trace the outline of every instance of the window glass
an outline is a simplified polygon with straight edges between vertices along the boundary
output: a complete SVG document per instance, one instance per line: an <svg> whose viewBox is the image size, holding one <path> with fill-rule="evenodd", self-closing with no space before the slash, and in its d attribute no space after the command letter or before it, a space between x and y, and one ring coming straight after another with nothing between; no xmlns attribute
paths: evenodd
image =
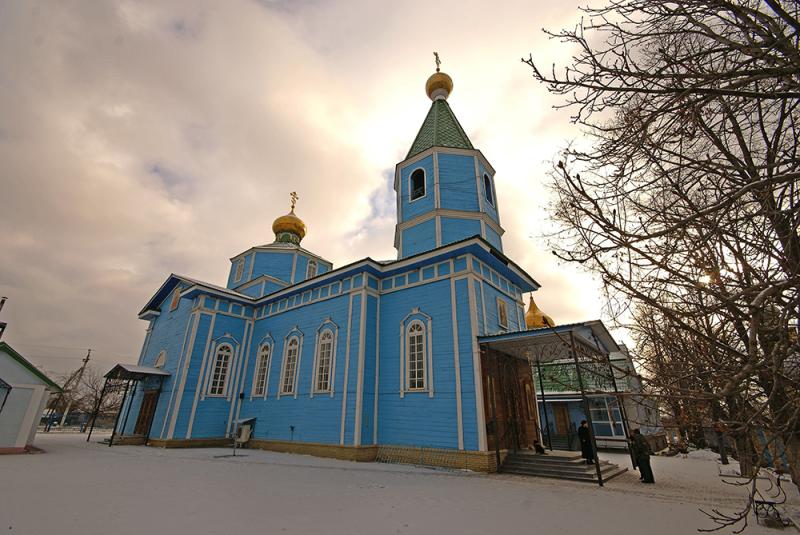
<svg viewBox="0 0 800 535"><path fill-rule="evenodd" d="M497 299L498 311L498 322L500 327L505 329L508 328L508 319L506 305L505 301L498 297Z"/></svg>
<svg viewBox="0 0 800 535"><path fill-rule="evenodd" d="M317 262L314 260L309 260L307 268L306 277L306 279L308 279L316 276L317 272Z"/></svg>
<svg viewBox="0 0 800 535"><path fill-rule="evenodd" d="M266 379L270 356L271 354L271 346L268 344L264 344L259 350L256 371L254 378L254 383L253 396L263 396L266 391Z"/></svg>
<svg viewBox="0 0 800 535"><path fill-rule="evenodd" d="M408 388L412 390L425 388L425 334L423 326L419 322L415 322L409 327L407 340L408 362Z"/></svg>
<svg viewBox="0 0 800 535"><path fill-rule="evenodd" d="M244 259L240 259L237 263L235 277L235 281L237 282L241 280L243 275L244 267Z"/></svg>
<svg viewBox="0 0 800 535"><path fill-rule="evenodd" d="M493 192L492 187L491 180L488 174L484 174L484 188L486 200L492 205L494 205Z"/></svg>
<svg viewBox="0 0 800 535"><path fill-rule="evenodd" d="M410 200L412 201L425 196L425 172L421 169L416 169L412 174L410 178Z"/></svg>
<svg viewBox="0 0 800 535"><path fill-rule="evenodd" d="M214 368L209 390L209 395L224 395L227 377L232 356L232 347L227 344L223 344L217 349Z"/></svg>
<svg viewBox="0 0 800 535"><path fill-rule="evenodd" d="M316 378L316 391L323 392L330 390L330 377L333 349L333 333L329 330L325 330L320 338L318 352L318 362Z"/></svg>
<svg viewBox="0 0 800 535"><path fill-rule="evenodd" d="M284 374L282 380L281 394L290 394L294 392L294 386L297 362L299 341L296 337L290 340L287 346L284 367Z"/></svg>

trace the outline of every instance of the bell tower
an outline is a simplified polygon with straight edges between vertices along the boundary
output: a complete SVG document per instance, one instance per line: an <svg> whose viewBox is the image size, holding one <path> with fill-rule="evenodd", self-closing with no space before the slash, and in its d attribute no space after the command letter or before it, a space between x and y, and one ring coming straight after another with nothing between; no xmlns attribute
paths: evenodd
<svg viewBox="0 0 800 535"><path fill-rule="evenodd" d="M480 236L502 252L501 228L494 181L495 171L480 151L474 148L449 105L447 100L453 89L453 82L450 76L440 70L439 55L435 52L436 72L426 81L426 93L433 103L405 159L396 166L394 186L397 196L397 223L395 233L395 246L398 251L398 258L404 258L473 236Z"/></svg>

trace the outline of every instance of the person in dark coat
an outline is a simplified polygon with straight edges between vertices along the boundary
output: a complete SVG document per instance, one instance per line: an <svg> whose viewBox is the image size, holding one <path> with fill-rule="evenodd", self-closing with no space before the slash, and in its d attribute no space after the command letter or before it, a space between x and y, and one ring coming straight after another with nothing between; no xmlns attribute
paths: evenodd
<svg viewBox="0 0 800 535"><path fill-rule="evenodd" d="M650 455L652 455L652 451L649 444L645 438L641 433L639 429L634 429L631 435L631 448L641 475L642 482L650 484L654 483L654 477L650 463Z"/></svg>
<svg viewBox="0 0 800 535"><path fill-rule="evenodd" d="M581 447L582 456L586 461L587 464L594 464L594 453L592 445L591 437L587 422L586 420L582 420L578 432L578 436Z"/></svg>

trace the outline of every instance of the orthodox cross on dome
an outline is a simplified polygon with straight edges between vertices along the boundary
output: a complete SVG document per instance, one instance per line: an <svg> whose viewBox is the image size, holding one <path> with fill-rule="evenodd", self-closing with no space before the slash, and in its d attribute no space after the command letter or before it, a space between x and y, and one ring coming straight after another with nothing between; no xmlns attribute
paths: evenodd
<svg viewBox="0 0 800 535"><path fill-rule="evenodd" d="M293 212L297 201L299 197L296 192L294 192L294 191L290 193L291 205L291 211Z"/></svg>
<svg viewBox="0 0 800 535"><path fill-rule="evenodd" d="M436 72L440 72L440 66L441 62L439 57L438 52L434 51L433 53L435 57L436 68Z"/></svg>

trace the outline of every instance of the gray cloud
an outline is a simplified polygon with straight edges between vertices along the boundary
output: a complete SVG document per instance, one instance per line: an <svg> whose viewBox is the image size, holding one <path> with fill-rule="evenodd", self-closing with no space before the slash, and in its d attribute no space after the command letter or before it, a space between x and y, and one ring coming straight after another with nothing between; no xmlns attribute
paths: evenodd
<svg viewBox="0 0 800 535"><path fill-rule="evenodd" d="M310 228L303 245L340 265L360 257L393 258L394 199L389 180L395 163L404 156L429 106L422 87L433 66L431 51L437 48L457 85L450 102L474 142L496 166L507 252L545 285L536 301L561 322L599 316L599 296L590 278L557 266L538 238L547 199L543 186L547 161L575 132L568 124L568 113L551 111L552 99L531 77L518 58L532 51L549 61L562 53L538 31L541 26L561 26L575 19L574 9L563 4L436 2L208 2L25 2L0 5L0 224L3 228L0 261L0 292L11 297L2 318L9 323L6 340L43 367L59 371L75 366L84 346L96 348L99 367L137 358L145 327L135 314L171 271L219 283L225 280L229 257L253 245L272 241L271 221L288 210L288 191L299 191L298 211Z"/></svg>

